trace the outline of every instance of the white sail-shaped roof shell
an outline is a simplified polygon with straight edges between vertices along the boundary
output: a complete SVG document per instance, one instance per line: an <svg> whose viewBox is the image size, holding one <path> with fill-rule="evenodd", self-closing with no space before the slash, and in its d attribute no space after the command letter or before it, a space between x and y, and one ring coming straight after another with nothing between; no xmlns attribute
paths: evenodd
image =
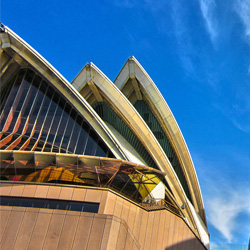
<svg viewBox="0 0 250 250"><path fill-rule="evenodd" d="M127 61L113 83L121 90L127 81L129 77L133 76L137 79L143 88L144 94L147 98L151 108L158 117L163 128L172 142L172 146L174 146L177 153L182 164L183 171L185 172L186 176L194 203L197 212L199 212L204 221L205 221L204 207L200 189L195 169L187 146L183 136L179 127L170 109L165 100L158 89L155 84L137 60L133 56L127 60Z"/></svg>
<svg viewBox="0 0 250 250"><path fill-rule="evenodd" d="M186 209L183 211L192 228L196 228L192 211L189 207L190 203L188 200L180 182L169 160L153 133L140 115L126 97L120 90L119 85L117 86L111 81L92 63L86 65L79 73L72 82L73 85L80 93L87 84L95 85L95 89L92 87L96 100L100 100L105 99L109 104L122 118L127 124L131 130L140 140L152 157L160 170L166 173L165 178L171 189L177 202L180 206L186 203ZM202 202L202 206L195 206L196 212L202 214L204 208ZM157 97L159 102L161 102L163 98L160 94L159 90L153 85L150 83L158 93ZM200 191L194 168L192 163L192 170L195 175L195 185L198 185L198 190ZM169 116L170 116L174 119L169 107L168 109ZM124 81L129 77L129 73L125 76L123 76ZM141 73L141 78L145 78L146 75ZM172 122L177 124L176 130L179 130L177 123L173 120ZM168 107L165 101L164 101L165 107ZM197 197L194 195L195 201ZM118 75L118 80L120 75Z"/></svg>
<svg viewBox="0 0 250 250"><path fill-rule="evenodd" d="M125 139L120 136L112 127L105 123L87 101L81 96L81 90L85 84L89 84L91 90L94 94L96 99L100 101L105 99L108 103L122 119L141 142L154 161L160 171L166 173L165 178L171 190L178 205L184 208L182 211L192 229L202 237L199 229L200 225L206 224L203 203L199 186L195 170L186 144L176 121L170 109L159 91L151 79L135 58L130 58L121 70L114 83L107 78L94 64L87 64L80 72L71 84L39 54L35 50L9 29L5 26L5 32L1 34L1 48L9 53L10 58L2 62L1 74L2 84L4 84L10 74L14 74L17 69L23 67L32 67L52 84L75 108L89 123L102 139L118 159L125 159L135 163L144 164L143 159L141 159ZM152 110L154 111L163 129L171 141L181 163L181 165L191 192L193 205L189 201L181 184L166 154L154 134L126 96L122 93L122 89L128 78L135 77L142 87ZM203 221L198 220L195 213L199 214ZM139 98L143 98L138 91Z"/></svg>

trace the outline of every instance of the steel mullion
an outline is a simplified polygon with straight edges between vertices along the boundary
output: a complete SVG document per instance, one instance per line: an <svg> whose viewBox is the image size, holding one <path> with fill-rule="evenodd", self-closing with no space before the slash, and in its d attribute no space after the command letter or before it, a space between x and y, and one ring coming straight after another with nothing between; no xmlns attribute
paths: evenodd
<svg viewBox="0 0 250 250"><path fill-rule="evenodd" d="M62 119L62 118L64 114L64 110L66 106L66 102L65 101L64 107L63 107L61 116L58 124L57 127L54 138L52 144L51 148L51 152L52 152L55 141L57 136L58 132ZM59 150L60 152L60 149Z"/></svg>
<svg viewBox="0 0 250 250"><path fill-rule="evenodd" d="M44 94L44 96L39 110L35 121L34 124L31 134L32 134L30 137L31 139L33 135L32 133L33 131L33 134L37 123L37 119L38 120L40 114L43 107L43 105L45 101L47 92L48 92L49 86L47 86L47 88ZM39 135L37 139L37 141L32 148L31 151L35 150L35 148L34 148L37 144L41 136L43 129L44 124L46 120L47 115L49 108L46 113L46 115L41 127ZM42 85L42 82L45 80L42 80L41 83Z"/></svg>
<svg viewBox="0 0 250 250"><path fill-rule="evenodd" d="M67 147L66 148L66 152L68 152L71 141L72 136L75 128L77 116L76 114L76 117L74 121L74 125L72 130L70 136ZM81 129L80 130L81 132ZM75 152L75 149L74 150Z"/></svg>
<svg viewBox="0 0 250 250"><path fill-rule="evenodd" d="M108 181L105 185L104 187L105 187L109 184L110 186L112 182L117 173L118 173L119 169L116 170L116 171Z"/></svg>
<svg viewBox="0 0 250 250"><path fill-rule="evenodd" d="M20 136L22 138L22 135L19 135L19 137L10 144L5 150L10 150L14 149L12 148L9 149L9 147L11 147L19 138L20 140ZM15 148L18 144L14 147Z"/></svg>
<svg viewBox="0 0 250 250"><path fill-rule="evenodd" d="M88 123L89 127L89 131L88 134L87 132L88 136L86 140L85 145L83 152L84 156L85 154L85 153L89 139L90 135L91 129L90 125Z"/></svg>
<svg viewBox="0 0 250 250"><path fill-rule="evenodd" d="M26 75L27 71L27 69L21 81L21 83L19 87L18 86L18 90L17 92L14 100L11 107L8 115L4 125L3 128L3 132L6 126L6 124L10 115L10 114L13 109L14 104L19 93L21 88L22 83L23 85L23 80ZM16 82L19 75L18 73L17 76L17 77L13 85L14 88ZM8 99L6 102L7 104Z"/></svg>
<svg viewBox="0 0 250 250"><path fill-rule="evenodd" d="M129 176L128 175L128 180L127 181L123 187L120 191L121 193L127 185L130 180L131 180Z"/></svg>
<svg viewBox="0 0 250 250"><path fill-rule="evenodd" d="M43 105L45 98L45 94L42 99L42 101L40 105L40 107L37 113L36 118L33 125L29 136L26 141L20 149L21 151L25 145L28 141L29 140L31 139L34 133L37 122L37 120L41 111L41 109ZM31 115L32 109L33 109L36 102L39 94L39 90L42 85L43 81L43 79L41 79L40 85L39 85L37 93L35 98L34 99L31 110L30 111L28 116L29 116L30 119L30 113ZM37 143L35 143L31 150L32 151L33 151L36 144ZM27 127L29 120L28 118L26 125ZM47 89L45 92L46 95L47 91ZM39 135L37 140L38 142L39 137Z"/></svg>
<svg viewBox="0 0 250 250"><path fill-rule="evenodd" d="M62 143L64 139L65 134L67 129L70 117L71 111L72 113L72 107L68 115L68 117L64 131L62 135L61 141L59 147L59 152L61 152Z"/></svg>
<svg viewBox="0 0 250 250"><path fill-rule="evenodd" d="M83 119L82 122L80 126L80 130L79 131L77 140L75 146L73 153L75 153L75 152L77 148L78 142L80 137L81 131L82 128L83 130L82 126L84 121ZM73 135L73 134L72 133L72 135ZM83 150L83 152L84 152L84 151Z"/></svg>
<svg viewBox="0 0 250 250"><path fill-rule="evenodd" d="M43 80L41 78L40 82L39 87L38 85L37 91L36 93L33 101L28 115L27 118L26 122L23 129L22 134L24 133L25 127L26 127L28 122L29 122L30 115L34 106L35 103L37 99L38 93L39 95L39 90L42 84ZM36 76L36 75L35 73L34 80ZM40 110L39 108L38 115L40 111ZM42 103L43 105L43 100Z"/></svg>
<svg viewBox="0 0 250 250"><path fill-rule="evenodd" d="M24 106L30 91L32 83L33 83L35 77L35 73L33 77L33 78L29 86L29 88L27 92L22 105L18 116L17 120L18 122L18 120L21 116ZM14 133L15 132L17 124L16 124L13 129Z"/></svg>
<svg viewBox="0 0 250 250"><path fill-rule="evenodd" d="M3 109L0 116L0 120L2 118L2 114L4 111L4 107L8 100L8 99L13 88L17 79L18 75L18 73L15 77L15 81L14 79L12 86L8 86L8 89L7 89L5 94L7 94L9 89L10 89L9 94L9 96L7 98L6 102L1 104L0 108L2 108L3 106Z"/></svg>
<svg viewBox="0 0 250 250"><path fill-rule="evenodd" d="M51 129L51 127L52 127L56 112L57 112L58 106L57 104L56 107L51 123L46 137L43 148L42 149L42 153L44 149L48 139ZM47 111L46 114L42 127L43 128L47 118L49 111L53 100L54 94L55 96L55 92L54 90L53 96L51 98L49 106ZM58 104L60 100L60 99L59 97ZM42 132L43 129L40 131ZM49 86L48 87L49 89Z"/></svg>
<svg viewBox="0 0 250 250"><path fill-rule="evenodd" d="M26 83L25 77L26 77L28 71L27 69L23 77L17 93L11 109L12 111L12 120L9 125L8 128L9 129L11 125L12 127L12 122L14 123L13 128L10 132L15 132L15 128L18 122L18 119L20 115L21 110L19 112L17 109L20 102L21 104L21 107L22 109L23 103L21 103L21 95L22 97L23 93L25 94L24 86ZM18 112L18 116L17 116L15 121L14 122L14 117L16 112ZM14 106L16 105L16 107ZM20 100L17 100L18 99ZM15 110L14 108L15 107Z"/></svg>
<svg viewBox="0 0 250 250"><path fill-rule="evenodd" d="M13 137L13 134L11 132L10 134L1 140L0 139L0 144L6 139L12 135ZM4 143L4 145L5 145L5 144Z"/></svg>

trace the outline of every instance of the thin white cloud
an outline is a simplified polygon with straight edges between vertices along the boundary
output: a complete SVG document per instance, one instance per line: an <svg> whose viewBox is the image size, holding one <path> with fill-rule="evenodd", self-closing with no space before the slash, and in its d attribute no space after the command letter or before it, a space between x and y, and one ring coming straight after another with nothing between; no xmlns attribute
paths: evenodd
<svg viewBox="0 0 250 250"><path fill-rule="evenodd" d="M223 115L229 119L236 128L247 134L250 134L250 101L249 96L248 94L250 90L250 86L247 86L247 84L241 83L241 88L235 88L236 95L233 99L227 100L226 99L226 98L222 96L221 99L223 98L224 99L224 103L220 102L213 104L215 108L217 108Z"/></svg>
<svg viewBox="0 0 250 250"><path fill-rule="evenodd" d="M226 239L227 243L232 243L236 241L236 233L241 234L241 236L246 238L250 235L246 235L250 230L250 198L249 181L250 173L247 168L250 163L250 156L239 152L234 152L236 149L228 148L222 145L223 146L217 146L214 150L221 155L221 158L215 157L210 151L210 156L206 155L202 156L201 155L193 154L193 158L195 163L201 186L205 204L205 208L208 222L221 233L222 237ZM245 219L242 221L239 217L243 215ZM239 175L245 176L241 178Z"/></svg>
<svg viewBox="0 0 250 250"><path fill-rule="evenodd" d="M200 5L200 8L202 13L203 19L204 17L205 24L211 40L214 44L215 43L218 35L218 27L217 22L215 18L214 13L216 6L216 4L214 0L201 0L199 1Z"/></svg>
<svg viewBox="0 0 250 250"><path fill-rule="evenodd" d="M185 0L174 0L170 1L160 0L137 0L139 1L131 0L113 0L116 6L124 8L141 8L148 11L156 21L156 27L160 33L168 35L173 32L175 36L178 46L178 52L179 60L185 72L188 76L192 76L193 78L197 78L197 72L196 74L193 58L197 53L193 46L191 39L190 33L187 27L185 18L187 17L186 10L187 8Z"/></svg>
<svg viewBox="0 0 250 250"><path fill-rule="evenodd" d="M238 0L236 6L236 11L238 14L244 26L244 28L245 36L250 46L250 0Z"/></svg>
<svg viewBox="0 0 250 250"><path fill-rule="evenodd" d="M235 117L233 120L232 118L232 124L233 122L234 126L240 130L245 133L250 134L250 125L249 121L247 121L250 119L243 121L239 122Z"/></svg>
<svg viewBox="0 0 250 250"><path fill-rule="evenodd" d="M236 11L238 14L241 20L244 27L244 33L246 41L249 45L250 47L250 0L237 0L235 7ZM250 76L250 65L248 68L248 73Z"/></svg>
<svg viewBox="0 0 250 250"><path fill-rule="evenodd" d="M250 215L249 207L250 201L250 194L246 187L244 188L238 188L227 186L225 186L223 192L221 190L217 193L215 197L210 197L207 203L208 219L213 226L222 234L229 243L233 242L233 237L234 233L240 226L236 218L242 213Z"/></svg>
<svg viewBox="0 0 250 250"><path fill-rule="evenodd" d="M185 21L184 6L178 1L172 1L172 20L173 24L174 32L177 42L179 50L178 54L182 65L184 69L186 74L195 78L197 77L195 70L194 64L192 58L196 53L195 49L194 49L192 44L190 35L186 26Z"/></svg>

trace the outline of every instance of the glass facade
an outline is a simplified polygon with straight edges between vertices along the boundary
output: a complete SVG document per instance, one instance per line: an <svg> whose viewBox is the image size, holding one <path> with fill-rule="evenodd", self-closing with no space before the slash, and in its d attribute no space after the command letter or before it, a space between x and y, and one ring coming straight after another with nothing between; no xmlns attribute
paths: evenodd
<svg viewBox="0 0 250 250"><path fill-rule="evenodd" d="M79 154L107 157L113 158L114 156L102 140L89 124L62 95L45 80L32 70L28 69L21 69L2 89L0 108L1 113L0 122L0 149L13 150L38 151L47 152Z"/></svg>
<svg viewBox="0 0 250 250"><path fill-rule="evenodd" d="M0 179L6 181L37 183L52 183L56 185L66 184L70 185L100 187L111 189L123 195L137 203L142 205L147 209L153 209L166 208L179 215L179 210L168 193L168 189L164 189L165 194L165 198L157 201L151 196L151 192L159 183L164 176L162 172L158 170L119 159L115 159L90 156L63 154L32 152L0 151Z"/></svg>
<svg viewBox="0 0 250 250"><path fill-rule="evenodd" d="M148 126L154 134L157 140L160 144L162 148L167 156L174 170L178 177L187 196L190 201L192 202L192 200L189 188L180 163L178 158L171 144L156 118L146 103L142 100L137 100L134 106L138 112L147 124Z"/></svg>
<svg viewBox="0 0 250 250"><path fill-rule="evenodd" d="M158 169L157 165L156 164L141 142L137 137L130 129L127 125L116 113L106 102L96 102L93 107L98 114L103 120L107 122L115 128L131 145L138 153L148 166Z"/></svg>
<svg viewBox="0 0 250 250"><path fill-rule="evenodd" d="M72 211L87 212L94 213L98 213L99 207L99 203L90 203L84 202L66 201L60 200L44 199L28 198L6 197L2 196L0 200L0 205L3 206L7 206L28 207L39 208L52 209L65 210Z"/></svg>

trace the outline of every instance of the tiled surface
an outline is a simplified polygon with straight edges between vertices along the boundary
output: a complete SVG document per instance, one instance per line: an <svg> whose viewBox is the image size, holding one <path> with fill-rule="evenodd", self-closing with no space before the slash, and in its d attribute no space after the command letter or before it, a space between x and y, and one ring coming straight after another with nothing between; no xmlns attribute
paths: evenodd
<svg viewBox="0 0 250 250"><path fill-rule="evenodd" d="M22 194L24 189L24 185L13 185L11 191L10 195L13 196L21 196Z"/></svg>
<svg viewBox="0 0 250 250"><path fill-rule="evenodd" d="M148 212L142 209L122 198L111 193L108 193L105 202L106 202L104 212L106 214L113 214L123 220L128 226L128 231L131 232L132 238L134 237L135 241L139 243L141 249L148 249L152 250L159 249L168 249L172 248L178 250L178 249L183 250L188 249L196 250L205 249L182 219L166 210ZM133 249L134 245L130 248L131 244L126 240L126 244L125 249ZM125 239L119 235L118 239L123 240ZM192 248L185 248L189 246Z"/></svg>
<svg viewBox="0 0 250 250"><path fill-rule="evenodd" d="M22 196L25 197L34 197L34 195L36 191L37 185L25 185L23 191Z"/></svg>
<svg viewBox="0 0 250 250"><path fill-rule="evenodd" d="M51 186L41 185L37 185L36 191L35 192L34 197L41 198L47 198L47 195L49 190Z"/></svg>
<svg viewBox="0 0 250 250"><path fill-rule="evenodd" d="M105 249L133 249L130 247L136 245L133 238L128 231L128 228L124 222L116 217L112 216L87 213L79 213L79 214L68 212L63 214L57 213L49 209L45 212L46 209L40 209L34 208L19 210L14 207L10 210L5 210L5 208L1 206L1 214L6 216L6 220L1 222L1 226L3 233L3 237L1 241L1 250L18 249L68 249L85 249L90 250ZM11 212L10 216L7 215Z"/></svg>
<svg viewBox="0 0 250 250"><path fill-rule="evenodd" d="M78 188L74 188L72 196L72 200L79 201L83 201L85 199L86 189Z"/></svg>
<svg viewBox="0 0 250 250"><path fill-rule="evenodd" d="M88 188L38 185L5 185L1 187L1 194L5 195L25 197L36 197L55 199L96 202L100 202L99 214L70 211L43 209L2 206L0 216L1 250L14 249L90 249L148 249L152 250L159 249L168 249L183 250L188 249L199 250L204 248L196 238L192 232L182 219L165 210L148 212L125 199L109 191Z"/></svg>
<svg viewBox="0 0 250 250"><path fill-rule="evenodd" d="M60 191L60 197L58 198L66 200L71 200L72 198L74 189L70 187L65 187L61 193Z"/></svg>
<svg viewBox="0 0 250 250"><path fill-rule="evenodd" d="M6 195L6 196L10 195L10 193L12 189L12 184L4 184L6 185L1 185L0 194L1 195Z"/></svg>
<svg viewBox="0 0 250 250"><path fill-rule="evenodd" d="M4 210L6 211L1 211L0 222L1 222L0 225L0 241L2 241L2 237L4 234L5 229L8 222L9 217L11 213L11 210Z"/></svg>
<svg viewBox="0 0 250 250"><path fill-rule="evenodd" d="M50 213L43 213L40 209L38 216L33 232L30 237L29 246L28 244L28 249L42 249L46 236L46 235L51 218L52 214L50 210Z"/></svg>
<svg viewBox="0 0 250 250"><path fill-rule="evenodd" d="M16 240L17 234L18 236L18 231L22 221L24 213L23 211L14 211L12 210L8 220L8 222L5 228L3 236L1 240L1 250L8 249L12 249Z"/></svg>
<svg viewBox="0 0 250 250"><path fill-rule="evenodd" d="M117 242L118 238L119 231L120 229L120 225L119 220L118 222L116 218L113 221L112 219L110 234L108 243L107 248L110 249L116 249Z"/></svg>
<svg viewBox="0 0 250 250"><path fill-rule="evenodd" d="M14 249L18 250L27 249L30 237L30 234L31 236L35 224L37 219L38 213L36 212L27 212L25 213L24 214L23 219L20 227L18 233L17 237L15 242Z"/></svg>
<svg viewBox="0 0 250 250"><path fill-rule="evenodd" d="M54 199L58 199L60 195L61 191L62 188L59 186L50 186L47 194L47 198Z"/></svg>
<svg viewBox="0 0 250 250"><path fill-rule="evenodd" d="M85 197L85 201L92 202L100 202L101 200L102 195L102 191L100 190L91 189L87 189Z"/></svg>
<svg viewBox="0 0 250 250"><path fill-rule="evenodd" d="M73 243L77 225L79 220L79 216L66 216L64 222L60 237L60 240L58 246L58 250L72 249L71 248Z"/></svg>

